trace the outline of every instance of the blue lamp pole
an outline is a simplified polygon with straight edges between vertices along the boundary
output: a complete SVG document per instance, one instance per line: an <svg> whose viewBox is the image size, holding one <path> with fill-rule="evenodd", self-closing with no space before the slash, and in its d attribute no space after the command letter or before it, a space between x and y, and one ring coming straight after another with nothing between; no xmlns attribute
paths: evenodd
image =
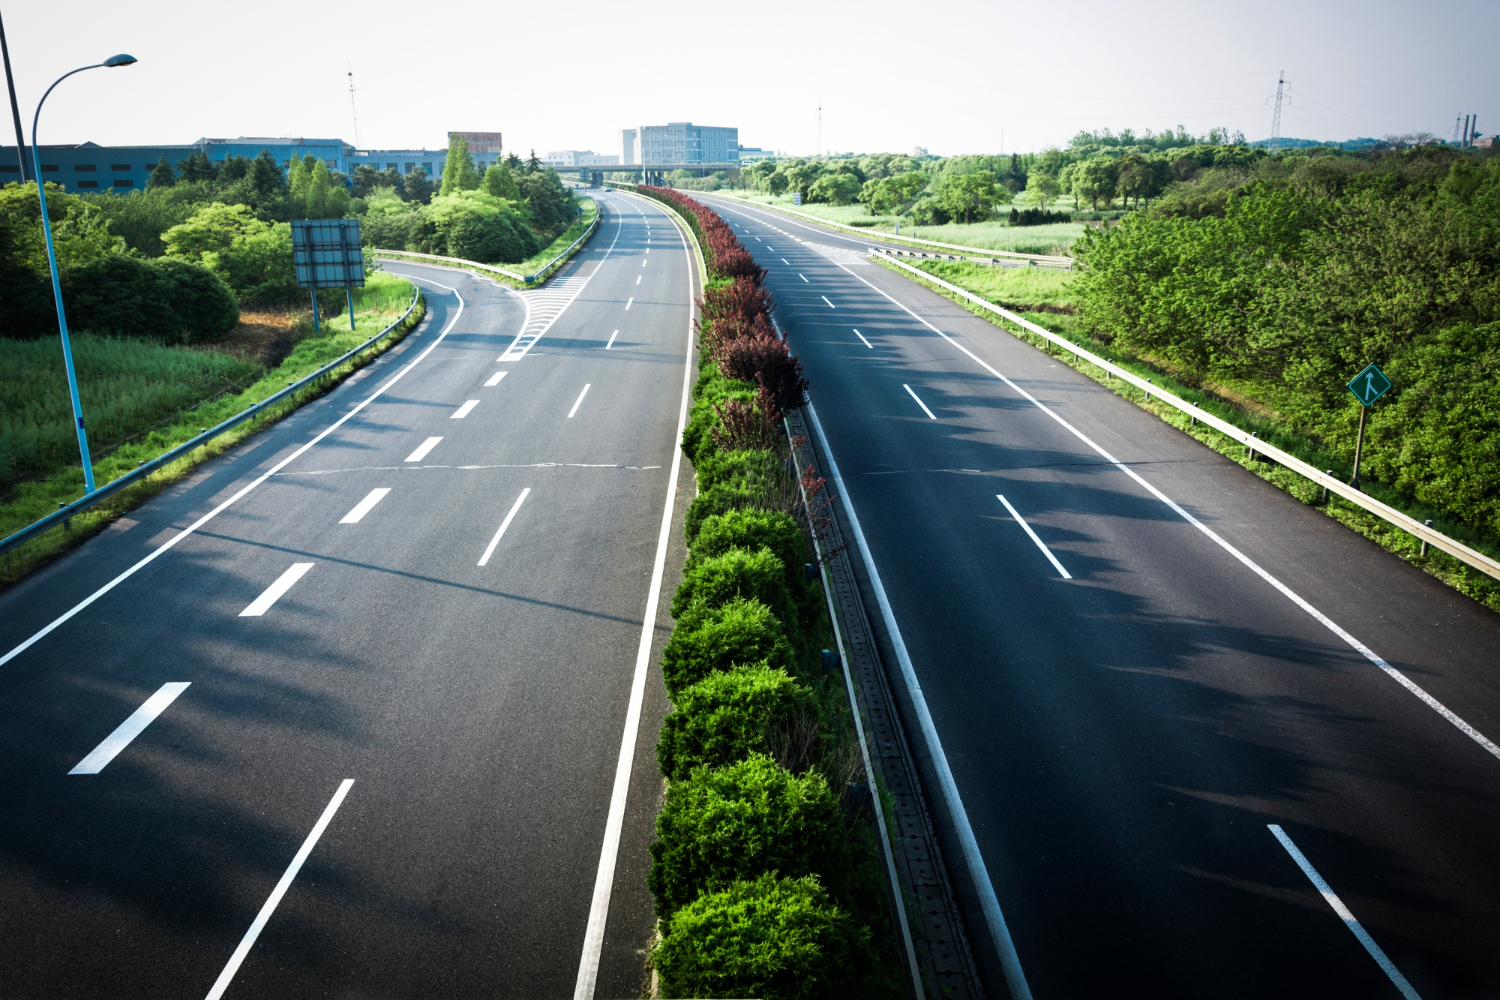
<svg viewBox="0 0 1500 1000"><path fill-rule="evenodd" d="M88 69L127 66L137 61L132 55L121 54L110 57L101 63L78 68L60 77L47 89L37 107L33 123L31 152L41 208L41 217L49 263L60 332L87 494L96 491L90 454L87 441L76 374L66 320L59 272L48 212L37 137L40 112L45 101L55 87L68 77Z"/></svg>

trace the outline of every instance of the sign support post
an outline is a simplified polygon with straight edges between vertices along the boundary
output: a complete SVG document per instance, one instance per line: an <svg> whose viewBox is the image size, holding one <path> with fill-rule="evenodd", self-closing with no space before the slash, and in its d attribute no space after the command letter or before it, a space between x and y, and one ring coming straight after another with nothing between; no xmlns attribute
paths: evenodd
<svg viewBox="0 0 1500 1000"><path fill-rule="evenodd" d="M1359 489L1359 471L1362 455L1362 448L1366 417L1366 411L1382 396L1391 389L1393 385L1376 364L1370 363L1345 386L1354 395L1361 405L1357 435L1353 474L1350 485Z"/></svg>
<svg viewBox="0 0 1500 1000"><path fill-rule="evenodd" d="M298 286L310 289L315 334L321 331L317 293L320 288L345 288L348 306L350 330L355 329L352 287L364 287L365 279L360 224L358 219L328 219L324 220L293 220L292 225L294 265Z"/></svg>

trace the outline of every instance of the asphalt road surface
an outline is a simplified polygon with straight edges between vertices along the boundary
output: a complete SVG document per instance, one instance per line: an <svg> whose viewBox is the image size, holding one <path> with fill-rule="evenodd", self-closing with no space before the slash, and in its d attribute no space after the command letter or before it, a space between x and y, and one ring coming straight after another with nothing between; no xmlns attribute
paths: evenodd
<svg viewBox="0 0 1500 1000"><path fill-rule="evenodd" d="M1035 997L1500 997L1500 749L1500 619L1036 349L886 268L860 260L866 241L706 194L769 272L780 324L805 366L816 414L842 478L837 490L857 516L891 614L883 616L874 576L863 581L914 748L923 748L921 707L928 709L942 755L922 755L930 801L989 993L1023 982ZM920 705L899 674L902 651L922 692ZM992 893L1014 949L1014 964L985 897ZM945 773L961 807L945 806Z"/></svg>
<svg viewBox="0 0 1500 1000"><path fill-rule="evenodd" d="M693 274L680 232L650 203L613 195L593 243L543 289L518 293L454 269L388 264L426 289L429 316L406 342L332 392L212 463L102 534L0 596L0 997L550 997L639 995L652 909L643 881L660 784L651 750L665 705L659 680L647 684L640 648L660 647L669 618L649 593L682 559L664 532L684 396ZM637 748L617 784L623 744Z"/></svg>

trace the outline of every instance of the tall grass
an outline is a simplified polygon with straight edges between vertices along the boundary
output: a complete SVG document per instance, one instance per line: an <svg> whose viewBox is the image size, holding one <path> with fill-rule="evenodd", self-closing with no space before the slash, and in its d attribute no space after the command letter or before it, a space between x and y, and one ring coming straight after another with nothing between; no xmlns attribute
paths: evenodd
<svg viewBox="0 0 1500 1000"><path fill-rule="evenodd" d="M966 261L919 261L916 266L1013 311L1068 312L1077 304L1073 290L1073 272L1050 268L990 266Z"/></svg>
<svg viewBox="0 0 1500 1000"><path fill-rule="evenodd" d="M299 323L292 336L299 337L290 354L272 370L205 348L190 349L79 334L73 343L88 345L90 364L79 363L80 392L94 449L96 482L106 483L272 395L342 355L391 324L411 303L412 285L395 275L375 272L365 288L354 290L355 330L349 329L347 316L330 317L313 336L309 319ZM4 537L83 494L84 480L78 458L60 355L52 362L57 374L46 378L47 346L57 353L56 341L0 342L0 440L23 450L28 440L43 443L24 452L34 468L47 476L18 483L0 501L0 537ZM180 476L192 466L223 451L294 409L320 391L312 388L224 434L150 477L150 483L130 487L74 520L73 538L87 534ZM0 582L12 581L41 559L72 542L57 531L0 557ZM332 374L337 378L400 340L396 334ZM13 370L12 359L30 361L30 369ZM420 305L404 329L409 329L422 314ZM101 424L114 429L113 439L103 432Z"/></svg>

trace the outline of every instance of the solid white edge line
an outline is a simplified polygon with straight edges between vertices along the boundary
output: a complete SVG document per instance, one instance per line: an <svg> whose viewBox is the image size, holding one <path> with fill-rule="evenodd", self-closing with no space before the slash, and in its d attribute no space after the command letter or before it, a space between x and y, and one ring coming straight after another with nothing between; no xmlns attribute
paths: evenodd
<svg viewBox="0 0 1500 1000"><path fill-rule="evenodd" d="M310 562L300 562L293 564L243 610L239 613L239 617L257 617L263 615L315 565Z"/></svg>
<svg viewBox="0 0 1500 1000"><path fill-rule="evenodd" d="M499 371L494 374L484 383L485 387L495 387L504 378L507 373L506 371Z"/></svg>
<svg viewBox="0 0 1500 1000"><path fill-rule="evenodd" d="M908 384L903 384L903 387L929 418L935 420L937 419L933 413L911 388Z"/></svg>
<svg viewBox="0 0 1500 1000"><path fill-rule="evenodd" d="M865 345L868 348L873 349L873 344L867 340L867 339L861 332L854 328L854 332Z"/></svg>
<svg viewBox="0 0 1500 1000"><path fill-rule="evenodd" d="M972 880L975 886L1013 1000L1031 1000L1032 996L1005 920L929 710L881 579L848 492L813 405L809 400L806 410L846 514L901 669L901 673L909 694Z"/></svg>
<svg viewBox="0 0 1500 1000"><path fill-rule="evenodd" d="M419 462L423 460L431 451L443 439L442 436L433 436L427 438L403 461L407 463Z"/></svg>
<svg viewBox="0 0 1500 1000"><path fill-rule="evenodd" d="M220 1000L251 948L334 816L354 783L354 779L345 778L310 833L264 904L207 995L205 1000Z"/></svg>
<svg viewBox="0 0 1500 1000"><path fill-rule="evenodd" d="M618 334L619 330L617 329L612 332L604 348L607 350L611 348Z"/></svg>
<svg viewBox="0 0 1500 1000"><path fill-rule="evenodd" d="M681 238L687 261L689 316L679 419L672 445L673 456L630 694L601 852L575 987L574 1000L593 1000L619 849L631 773L633 765L658 610L682 456L679 444L687 421L692 381L693 260L691 243L685 235Z"/></svg>
<svg viewBox="0 0 1500 1000"><path fill-rule="evenodd" d="M567 419L572 419L575 415L588 391L592 384L586 384L567 415Z"/></svg>
<svg viewBox="0 0 1500 1000"><path fill-rule="evenodd" d="M190 686L190 682L169 682L164 684L134 712L77 764L68 775L88 775L97 774L134 740L184 691Z"/></svg>
<svg viewBox="0 0 1500 1000"><path fill-rule="evenodd" d="M984 369L1011 388L1117 468L1308 614L1396 682L1493 756L1500 760L1500 746L1478 731L1405 675L1234 546L1172 500L1128 466L1117 459L1064 418L994 368L952 337L919 315L912 309L866 279L835 262L837 266L881 295L946 340Z"/></svg>
<svg viewBox="0 0 1500 1000"><path fill-rule="evenodd" d="M1278 824L1268 824L1268 828L1324 899L1407 1000L1421 1000L1420 996L1400 972L1290 838Z"/></svg>
<svg viewBox="0 0 1500 1000"><path fill-rule="evenodd" d="M463 311L464 303L456 289L428 280L402 275L415 283L424 281L452 292L459 301L459 309L433 342L415 358L399 369L371 394L323 431L183 530L105 584L0 658L0 667L9 662L157 558L197 531L205 524L308 451L386 391L434 350L451 329Z"/></svg>
<svg viewBox="0 0 1500 1000"><path fill-rule="evenodd" d="M530 486L523 489L515 501L487 546L477 565L481 567L486 566L502 537L531 491Z"/></svg>
<svg viewBox="0 0 1500 1000"><path fill-rule="evenodd" d="M820 295L820 296L830 308L836 308L832 302L824 295Z"/></svg>
<svg viewBox="0 0 1500 1000"><path fill-rule="evenodd" d="M1064 579L1072 579L1071 575L1025 520L1004 496L997 494L996 496L1035 544L1042 551Z"/></svg>
<svg viewBox="0 0 1500 1000"><path fill-rule="evenodd" d="M338 523L345 524L351 524L358 523L387 495L391 492L391 488L382 487L374 489L343 517Z"/></svg>
<svg viewBox="0 0 1500 1000"><path fill-rule="evenodd" d="M450 415L450 419L463 419L472 412L475 407L479 404L480 399L471 399L465 401L454 413Z"/></svg>

